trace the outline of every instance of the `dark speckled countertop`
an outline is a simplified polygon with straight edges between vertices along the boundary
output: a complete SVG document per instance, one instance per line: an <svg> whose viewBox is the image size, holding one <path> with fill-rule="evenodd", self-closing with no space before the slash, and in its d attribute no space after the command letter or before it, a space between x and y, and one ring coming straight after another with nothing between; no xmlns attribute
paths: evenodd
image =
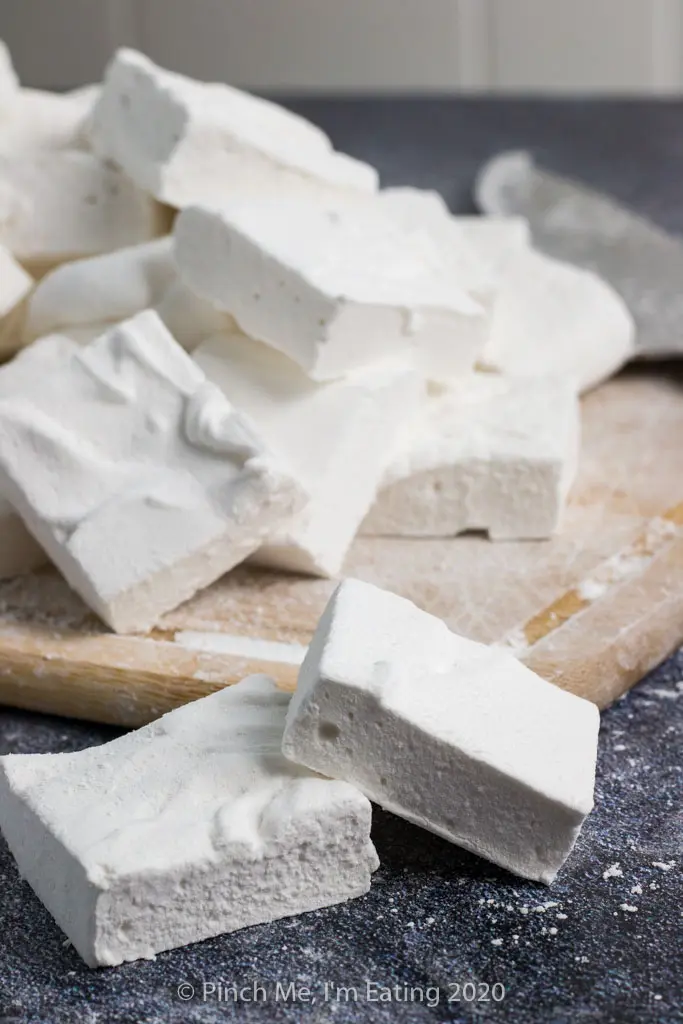
<svg viewBox="0 0 683 1024"><path fill-rule="evenodd" d="M236 1019L246 1022L470 1022L667 1024L683 1020L683 655L679 653L603 716L595 810L586 824L574 853L552 888L524 882L388 814L375 810L373 835L382 863L368 895L351 903L226 936L121 968L92 971L84 966L15 869L4 842L0 841L0 1024L211 1024ZM441 190L453 209L469 211L471 182L480 163L499 149L527 147L549 168L579 177L614 194L668 228L683 233L683 102L572 102L392 99L365 101L310 100L292 105L327 128L338 146L379 166L384 184L409 184ZM107 728L0 708L0 753L76 750L117 735Z"/></svg>

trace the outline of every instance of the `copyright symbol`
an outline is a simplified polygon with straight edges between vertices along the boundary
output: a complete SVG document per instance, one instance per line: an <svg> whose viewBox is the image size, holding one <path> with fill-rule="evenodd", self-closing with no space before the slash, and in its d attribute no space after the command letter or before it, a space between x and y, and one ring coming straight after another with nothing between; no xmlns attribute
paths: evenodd
<svg viewBox="0 0 683 1024"><path fill-rule="evenodd" d="M193 999L195 992L195 990L192 984L187 982L183 982L177 986L177 994L180 999L184 1001L188 1001Z"/></svg>

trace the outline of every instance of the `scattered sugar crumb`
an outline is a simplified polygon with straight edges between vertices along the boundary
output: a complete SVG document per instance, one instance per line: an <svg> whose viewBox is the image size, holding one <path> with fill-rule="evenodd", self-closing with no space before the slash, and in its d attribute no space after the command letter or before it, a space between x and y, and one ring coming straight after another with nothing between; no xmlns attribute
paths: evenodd
<svg viewBox="0 0 683 1024"><path fill-rule="evenodd" d="M663 999L662 998L661 994L654 994L653 999L656 1001L660 1001Z"/></svg>
<svg viewBox="0 0 683 1024"><path fill-rule="evenodd" d="M435 923L435 918L433 917L428 917L425 922L426 925L431 925Z"/></svg>
<svg viewBox="0 0 683 1024"><path fill-rule="evenodd" d="M649 887L651 890L655 890L659 888L659 887L658 883L654 882L650 882L652 883L649 883Z"/></svg>
<svg viewBox="0 0 683 1024"><path fill-rule="evenodd" d="M575 956L575 961L582 963L587 963L589 962L589 958L585 956Z"/></svg>
<svg viewBox="0 0 683 1024"><path fill-rule="evenodd" d="M546 912L546 908L545 906L541 904L536 906L532 908L533 912L538 913L544 913Z"/></svg>
<svg viewBox="0 0 683 1024"><path fill-rule="evenodd" d="M568 915L565 914L560 912L556 914L556 919L561 920L566 920L568 916Z"/></svg>
<svg viewBox="0 0 683 1024"><path fill-rule="evenodd" d="M518 942L519 940L519 934L513 934L512 937L515 942Z"/></svg>
<svg viewBox="0 0 683 1024"><path fill-rule="evenodd" d="M398 912L398 909L396 908L390 908L390 913L395 914L399 913Z"/></svg>
<svg viewBox="0 0 683 1024"><path fill-rule="evenodd" d="M659 688L652 688L647 690L648 694L661 699L674 700L678 699L683 693L681 690L667 690Z"/></svg>
<svg viewBox="0 0 683 1024"><path fill-rule="evenodd" d="M628 903L620 904L620 909L625 912L634 913L639 909L635 906L627 904Z"/></svg>
<svg viewBox="0 0 683 1024"><path fill-rule="evenodd" d="M667 862L669 863L656 861L652 862L652 866L657 868L665 872L671 870L675 865L675 861Z"/></svg>
<svg viewBox="0 0 683 1024"><path fill-rule="evenodd" d="M623 877L623 873L620 866L620 862L616 862L613 864L604 871L602 876L604 880L614 877Z"/></svg>
<svg viewBox="0 0 683 1024"><path fill-rule="evenodd" d="M507 904L505 908L507 911L511 911L513 910L513 906L511 904Z"/></svg>
<svg viewBox="0 0 683 1024"><path fill-rule="evenodd" d="M589 578L581 582L577 588L577 592L580 598L587 601L594 601L601 597L608 589L608 585L601 581Z"/></svg>
<svg viewBox="0 0 683 1024"><path fill-rule="evenodd" d="M503 938L495 938L491 940L491 943L495 946L501 946L503 942Z"/></svg>
<svg viewBox="0 0 683 1024"><path fill-rule="evenodd" d="M478 902L479 906L480 906L484 905L485 901L484 898L480 898Z"/></svg>
<svg viewBox="0 0 683 1024"><path fill-rule="evenodd" d="M558 931L557 927L553 927L555 926L549 928L549 934L552 935L557 935Z"/></svg>
<svg viewBox="0 0 683 1024"><path fill-rule="evenodd" d="M414 922L413 921L409 921L406 926L408 928L414 928L415 926Z"/></svg>
<svg viewBox="0 0 683 1024"><path fill-rule="evenodd" d="M625 745L623 744L618 744L613 747L614 751L622 752L623 751L627 749Z"/></svg>
<svg viewBox="0 0 683 1024"><path fill-rule="evenodd" d="M632 887L631 886L630 893L633 894L642 895L643 891L641 884L637 884Z"/></svg>
<svg viewBox="0 0 683 1024"><path fill-rule="evenodd" d="M556 907L560 904L556 901L545 901L543 905L546 909Z"/></svg>
<svg viewBox="0 0 683 1024"><path fill-rule="evenodd" d="M520 912L524 915L528 915L529 910L528 906L525 905L520 908Z"/></svg>

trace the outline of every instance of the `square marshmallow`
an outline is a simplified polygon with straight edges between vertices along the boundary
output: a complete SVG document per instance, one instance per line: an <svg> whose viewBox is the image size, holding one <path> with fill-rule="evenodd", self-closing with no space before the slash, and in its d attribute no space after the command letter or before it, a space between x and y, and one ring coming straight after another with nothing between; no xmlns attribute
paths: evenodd
<svg viewBox="0 0 683 1024"><path fill-rule="evenodd" d="M179 208L198 201L221 201L234 193L308 189L313 186L372 191L378 186L375 169L334 150L326 133L301 117L273 103L223 84L206 84L163 69L133 50L123 49L117 52L106 72L102 96L94 112L90 130L94 151L115 160L138 185L164 203Z"/></svg>
<svg viewBox="0 0 683 1024"><path fill-rule="evenodd" d="M294 362L260 343L235 333L212 338L197 349L193 356L210 381L219 386L233 406L254 421L270 450L282 457L308 497L307 505L289 522L276 525L267 542L253 557L261 564L320 575L336 575L361 522L375 498L386 467L387 457L404 422L415 414L422 386L415 374L401 364L380 364L336 381L321 384L311 381Z"/></svg>
<svg viewBox="0 0 683 1024"><path fill-rule="evenodd" d="M298 686L287 715L283 744L284 755L328 776L350 781L383 807L523 877L551 883L573 846L583 821L592 808L599 714L595 705L547 683L505 651L481 645L452 633L442 621L420 610L409 601L355 580L347 580L338 587L324 612L301 668Z"/></svg>
<svg viewBox="0 0 683 1024"><path fill-rule="evenodd" d="M485 344L488 321L485 309L462 288L448 250L427 232L418 233L407 228L379 202L288 198L237 201L217 209L190 207L181 213L175 225L176 255L181 275L196 292L235 317L242 331L293 358L315 380L332 379L384 358L410 358L427 377L449 377L470 370Z"/></svg>
<svg viewBox="0 0 683 1024"><path fill-rule="evenodd" d="M277 522L290 516L304 501L288 470L271 457L252 428L175 342L156 314L149 310L115 328L74 353L49 375L39 375L0 403L0 488L74 589L116 631L143 630L253 552Z"/></svg>
<svg viewBox="0 0 683 1024"><path fill-rule="evenodd" d="M87 86L67 93L57 93L28 88L20 88L8 116L0 120L0 152L11 158L42 151L87 150L86 125L99 94L99 86Z"/></svg>
<svg viewBox="0 0 683 1024"><path fill-rule="evenodd" d="M210 304L193 293L179 278L173 255L173 241L169 235L153 241L65 264L56 268L39 282L28 303L24 334L30 340L52 333L100 325L102 333L110 326L149 308L155 309L174 337L185 349L190 350L211 335L227 329L232 325L231 318L219 312Z"/></svg>
<svg viewBox="0 0 683 1024"><path fill-rule="evenodd" d="M0 400L10 398L32 384L36 377L49 380L78 348L77 344L66 337L55 336L37 342L22 350L8 363L0 367ZM2 497L0 489L0 580L29 572L48 561L44 551L27 529L9 501Z"/></svg>
<svg viewBox="0 0 683 1024"><path fill-rule="evenodd" d="M68 151L58 152L43 151L13 155L0 154L0 240L19 260L61 260L108 251L150 239L160 234L164 221L161 207L137 188L116 168L85 152Z"/></svg>
<svg viewBox="0 0 683 1024"><path fill-rule="evenodd" d="M475 374L426 397L415 419L404 428L387 470L381 492L363 524L362 533L395 536L452 536L467 530L485 530L493 540L538 539L550 537L559 527L568 492L576 472L580 433L580 411L573 382L554 378L507 378L493 374Z"/></svg>
<svg viewBox="0 0 683 1024"><path fill-rule="evenodd" d="M286 760L279 751L288 699L266 676L254 676L168 714L148 726L100 746L73 753L4 756L0 761L0 825L20 871L89 966L122 964L226 932L335 904L365 894L378 861L370 836L371 805L361 793L345 783L320 778Z"/></svg>

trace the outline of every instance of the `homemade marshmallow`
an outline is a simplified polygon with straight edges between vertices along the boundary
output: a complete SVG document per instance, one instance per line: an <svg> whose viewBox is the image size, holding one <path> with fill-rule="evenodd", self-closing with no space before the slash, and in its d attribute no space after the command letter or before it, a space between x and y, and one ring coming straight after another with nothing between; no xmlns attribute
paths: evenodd
<svg viewBox="0 0 683 1024"><path fill-rule="evenodd" d="M143 630L257 549L276 523L293 515L305 499L287 471L266 450L255 432L175 341L154 312L145 311L74 352L48 375L39 374L0 403L0 488L74 589L115 631Z"/></svg>
<svg viewBox="0 0 683 1024"><path fill-rule="evenodd" d="M32 278L21 266L4 246L0 245L0 358L6 358L18 349L22 342L22 321L24 317L24 309L22 305L30 293L34 283Z"/></svg>
<svg viewBox="0 0 683 1024"><path fill-rule="evenodd" d="M175 224L176 256L181 275L196 292L236 318L241 330L292 357L315 380L331 379L383 358L410 358L427 377L447 378L471 369L486 340L488 321L486 311L461 286L447 250L428 233L411 231L379 203L285 197L228 203L219 209L191 206L180 214Z"/></svg>
<svg viewBox="0 0 683 1024"><path fill-rule="evenodd" d="M516 249L505 262L492 319L490 335L480 362L483 367L512 375L562 376L574 380L581 392L593 387L616 372L634 354L635 332L633 319L620 296L595 274L555 260L523 246ZM476 248L477 232L473 225L469 230L469 236ZM480 236L485 239L487 228Z"/></svg>
<svg viewBox="0 0 683 1024"><path fill-rule="evenodd" d="M0 130L6 117L10 115L16 102L19 91L19 81L13 66L10 53L4 41L0 39Z"/></svg>
<svg viewBox="0 0 683 1024"><path fill-rule="evenodd" d="M406 419L414 416L422 388L417 376L401 364L379 364L336 381L321 384L311 381L293 361L262 344L237 334L218 336L200 345L193 356L209 380L218 385L231 403L255 423L269 450L281 456L310 500L289 522L276 524L266 543L253 557L261 564L324 576L336 576L364 515L372 504L384 474L388 453Z"/></svg>
<svg viewBox="0 0 683 1024"><path fill-rule="evenodd" d="M36 376L49 379L77 348L76 343L62 335L41 340L19 352L11 361L0 367L0 401L12 397L26 387L30 387ZM27 529L9 502L1 496L2 490L0 485L0 579L26 573L45 563L47 558L43 550Z"/></svg>
<svg viewBox="0 0 683 1024"><path fill-rule="evenodd" d="M592 807L599 715L596 706L545 681L504 650L483 646L450 632L444 623L406 600L354 579L339 585L321 619L303 663L286 722L282 748L286 756L328 776L350 781L381 806L523 877L550 883L573 847L583 821Z"/></svg>
<svg viewBox="0 0 683 1024"><path fill-rule="evenodd" d="M19 260L59 260L108 251L149 239L160 234L163 220L160 206L140 191L116 168L85 152L69 151L37 151L11 156L0 154L0 240Z"/></svg>
<svg viewBox="0 0 683 1024"><path fill-rule="evenodd" d="M312 184L344 189L375 190L378 182L375 169L334 150L326 134L310 122L274 104L223 84L204 84L160 68L143 55L127 48L118 51L106 71L102 95L91 121L91 139L95 151L116 161L141 188L177 209L199 201L220 201L239 191L260 194L265 189L307 189Z"/></svg>
<svg viewBox="0 0 683 1024"><path fill-rule="evenodd" d="M0 825L22 876L27 880L86 963L91 967L116 965L227 932L332 905L367 893L378 859L370 838L371 804L358 790L343 782L324 779L286 760L279 751L288 699L266 676L254 676L170 713L149 725L105 744L74 753L11 755L0 758Z"/></svg>
<svg viewBox="0 0 683 1024"><path fill-rule="evenodd" d="M362 533L401 536L452 536L466 530L485 530L493 540L538 539L550 537L559 527L567 494L575 474L579 448L580 426L579 408L573 383L562 379L508 378L492 374L475 374L426 397L414 421L405 425L384 478L384 486L363 525Z"/></svg>
<svg viewBox="0 0 683 1024"><path fill-rule="evenodd" d="M53 332L101 324L101 331L148 308L154 308L177 341L188 350L206 338L231 326L231 319L197 296L179 279L173 256L173 241L169 235L149 242L66 264L57 268L40 281L28 304L25 328L26 338L33 339Z"/></svg>
<svg viewBox="0 0 683 1024"><path fill-rule="evenodd" d="M87 149L86 125L100 91L98 86L88 86L66 93L54 93L35 89L23 88L19 90L7 117L0 119L0 152L10 157L46 150Z"/></svg>

